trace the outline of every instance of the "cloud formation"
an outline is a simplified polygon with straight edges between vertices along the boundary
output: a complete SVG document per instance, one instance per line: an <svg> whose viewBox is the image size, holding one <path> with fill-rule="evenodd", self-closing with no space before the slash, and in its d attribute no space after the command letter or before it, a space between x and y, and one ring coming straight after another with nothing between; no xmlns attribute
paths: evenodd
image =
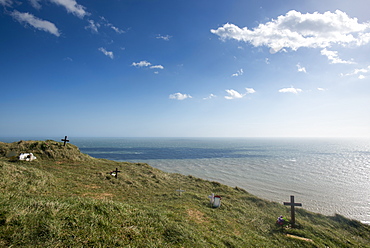
<svg viewBox="0 0 370 248"><path fill-rule="evenodd" d="M297 66L298 72L302 72L307 73L306 70L306 68L301 66L298 62Z"/></svg>
<svg viewBox="0 0 370 248"><path fill-rule="evenodd" d="M118 28L114 26L112 25L114 24L108 23L107 26L114 30L116 33L120 34L125 33L125 31Z"/></svg>
<svg viewBox="0 0 370 248"><path fill-rule="evenodd" d="M248 94L252 94L257 92L252 88L246 88L247 95Z"/></svg>
<svg viewBox="0 0 370 248"><path fill-rule="evenodd" d="M116 27L111 23L104 17L101 16L100 18L102 21L102 25L103 25L110 28L116 32L116 33L120 34L125 33L125 31L121 29Z"/></svg>
<svg viewBox="0 0 370 248"><path fill-rule="evenodd" d="M203 100L207 100L217 97L216 95L212 94L211 94L207 97L203 98Z"/></svg>
<svg viewBox="0 0 370 248"><path fill-rule="evenodd" d="M82 19L83 18L87 15L91 14L85 11L85 7L79 4L74 0L48 0L48 1L61 6L65 8L69 14L70 13ZM41 0L28 0L28 1L33 7L37 9L41 9L41 3L40 5ZM7 7L11 7L13 3L13 0L0 0L0 4Z"/></svg>
<svg viewBox="0 0 370 248"><path fill-rule="evenodd" d="M192 96L187 94L178 93L174 93L174 94L169 95L169 99L182 100L184 100L188 98L192 98Z"/></svg>
<svg viewBox="0 0 370 248"><path fill-rule="evenodd" d="M98 29L100 26L100 24L98 23L96 23L92 20L88 20L89 25L85 27L85 29L89 29L94 33L98 33Z"/></svg>
<svg viewBox="0 0 370 248"><path fill-rule="evenodd" d="M359 78L360 79L364 79L366 77L363 75L359 75L358 79Z"/></svg>
<svg viewBox="0 0 370 248"><path fill-rule="evenodd" d="M303 14L297 11L293 10L275 19L250 30L248 27L241 28L233 24L227 23L217 29L210 29L211 32L219 36L221 40L233 39L249 43L256 47L263 46L269 47L271 53L275 53L285 48L289 48L294 51L302 47L317 48L324 48L329 47L334 44L338 44L343 46L352 45L360 46L369 43L370 39L370 23L358 23L357 18L351 18L344 12L337 10L333 13L328 11L322 14L316 12Z"/></svg>
<svg viewBox="0 0 370 248"><path fill-rule="evenodd" d="M321 51L321 55L327 56L327 57L331 64L355 64L355 62L351 61L345 61L339 58L338 53L337 51L330 51L325 48L322 50Z"/></svg>
<svg viewBox="0 0 370 248"><path fill-rule="evenodd" d="M19 22L21 23L25 23L35 28L43 31L48 32L58 37L60 36L60 33L57 27L52 23L48 21L40 19L29 13L22 13L16 10L15 9L12 13L11 11L11 16Z"/></svg>
<svg viewBox="0 0 370 248"><path fill-rule="evenodd" d="M0 0L0 4L6 7L11 7L13 3L12 0Z"/></svg>
<svg viewBox="0 0 370 248"><path fill-rule="evenodd" d="M65 7L68 13L71 13L76 16L82 19L85 16L90 14L84 10L87 9L83 6L79 4L74 0L49 0L49 1L61 6Z"/></svg>
<svg viewBox="0 0 370 248"><path fill-rule="evenodd" d="M30 13L24 13L17 10L12 10L14 11L6 13L10 15L15 19L21 23L25 23L37 29L45 31L60 37L60 32L52 22L43 20L37 17ZM68 13L71 13L76 16L82 19L86 16L91 14L85 11L85 7L79 4L74 0L46 0L57 5L64 7ZM13 7L15 2L19 6L19 1L7 0L0 0L0 5L7 7ZM30 5L38 10L42 8L41 4L41 0L28 0ZM98 24L97 26L92 20L89 20L89 26L85 27L86 29L88 28L97 33Z"/></svg>
<svg viewBox="0 0 370 248"><path fill-rule="evenodd" d="M149 67L152 69L163 69L165 68L161 65L154 65Z"/></svg>
<svg viewBox="0 0 370 248"><path fill-rule="evenodd" d="M172 36L166 35L161 35L159 34L155 37L158 39L162 39L166 41L167 41L171 40L169 39L172 38Z"/></svg>
<svg viewBox="0 0 370 248"><path fill-rule="evenodd" d="M243 73L243 69L241 69L236 72L237 73L232 74L232 77L237 77L243 75L244 71Z"/></svg>
<svg viewBox="0 0 370 248"><path fill-rule="evenodd" d="M138 63L134 62L133 61L132 66L139 67L146 67L151 65L152 64L146 61L139 61L141 62L136 62Z"/></svg>
<svg viewBox="0 0 370 248"><path fill-rule="evenodd" d="M279 90L280 93L290 93L297 94L303 91L302 90L302 89L291 87L289 88L284 88Z"/></svg>
<svg viewBox="0 0 370 248"><path fill-rule="evenodd" d="M345 74L340 74L343 76L352 76L357 75L359 74L358 78L360 79L364 79L365 77L364 73L365 74L366 74L370 72L370 66L367 66L369 67L358 69L356 69L349 73Z"/></svg>
<svg viewBox="0 0 370 248"><path fill-rule="evenodd" d="M105 55L111 58L112 59L114 59L114 55L113 52L109 51L108 52L105 48L101 47L98 49L100 51Z"/></svg>
<svg viewBox="0 0 370 248"><path fill-rule="evenodd" d="M149 67L151 69L163 69L165 68L161 65L153 65L149 62L144 60L144 61L137 62L133 62L132 65L133 66L140 68L143 67Z"/></svg>
<svg viewBox="0 0 370 248"><path fill-rule="evenodd" d="M246 93L242 94L237 91L236 91L232 89L224 90L229 94L223 98L230 100L237 99L238 99L242 98L248 94L252 94L256 92L253 88L246 88Z"/></svg>
<svg viewBox="0 0 370 248"><path fill-rule="evenodd" d="M247 94L241 94L238 92L232 89L228 89L230 90L225 90L228 94L228 96L225 96L225 99L231 100L234 99L238 99L242 98Z"/></svg>
<svg viewBox="0 0 370 248"><path fill-rule="evenodd" d="M41 10L41 7L40 0L29 0L30 4L35 8L39 10L40 8Z"/></svg>

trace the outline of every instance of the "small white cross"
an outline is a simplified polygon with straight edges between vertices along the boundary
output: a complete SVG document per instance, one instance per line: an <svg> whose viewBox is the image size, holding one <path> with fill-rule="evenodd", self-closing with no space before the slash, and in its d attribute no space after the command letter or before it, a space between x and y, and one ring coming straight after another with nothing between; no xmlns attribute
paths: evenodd
<svg viewBox="0 0 370 248"><path fill-rule="evenodd" d="M186 190L181 190L181 188L176 190L176 191L180 193L178 194L181 195L183 191L184 193L185 191Z"/></svg>

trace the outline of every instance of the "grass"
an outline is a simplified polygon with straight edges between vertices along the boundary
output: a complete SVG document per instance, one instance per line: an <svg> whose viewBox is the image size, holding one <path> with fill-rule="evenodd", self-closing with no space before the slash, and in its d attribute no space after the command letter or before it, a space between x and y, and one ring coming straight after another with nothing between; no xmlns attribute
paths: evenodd
<svg viewBox="0 0 370 248"><path fill-rule="evenodd" d="M339 216L326 216L298 209L296 213L297 228L279 228L275 222L279 215L289 216L289 208L277 203L260 199L239 188L235 188L191 176L163 172L146 164L118 162L93 158L80 152L76 146L68 144L64 147L61 142L50 141L24 141L12 143L0 143L0 247L13 247L370 247L370 226ZM33 152L38 159L30 162L13 160L6 155L12 155L11 150L15 153L26 152ZM216 209L210 208L208 196L212 193L222 196L222 206ZM116 168L121 171L116 179L108 173ZM180 195L176 192L180 185L186 191Z"/></svg>

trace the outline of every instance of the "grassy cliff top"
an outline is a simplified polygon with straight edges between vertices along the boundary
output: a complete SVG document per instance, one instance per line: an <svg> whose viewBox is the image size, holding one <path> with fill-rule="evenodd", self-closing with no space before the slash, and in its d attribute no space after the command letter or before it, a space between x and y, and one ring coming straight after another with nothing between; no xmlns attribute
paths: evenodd
<svg viewBox="0 0 370 248"><path fill-rule="evenodd" d="M297 228L281 228L276 225L276 220L279 215L289 216L289 208L280 204L260 199L239 188L235 188L190 176L164 172L142 163L125 163L93 158L80 152L76 146L49 140L47 141L22 141L11 143L0 143L0 247L196 247L370 247L370 227L354 220L350 220L339 215L329 216L309 212L301 208L296 210ZM31 152L38 158L30 162L14 160L13 154ZM210 208L208 196L212 193L222 196L222 204L220 208ZM121 171L116 179L108 173L117 168ZM176 190L180 188L186 191L180 195Z"/></svg>

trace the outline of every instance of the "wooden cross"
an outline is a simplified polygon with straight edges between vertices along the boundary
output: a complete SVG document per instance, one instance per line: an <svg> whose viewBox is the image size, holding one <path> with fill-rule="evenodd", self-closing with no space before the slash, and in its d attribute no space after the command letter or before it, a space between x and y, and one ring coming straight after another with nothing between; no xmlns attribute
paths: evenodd
<svg viewBox="0 0 370 248"><path fill-rule="evenodd" d="M111 172L110 174L113 175L113 172L116 179L118 176L118 172L122 172L120 171L116 168L116 170Z"/></svg>
<svg viewBox="0 0 370 248"><path fill-rule="evenodd" d="M300 203L295 203L294 201L294 197L292 194L290 197L290 202L284 202L284 205L288 205L291 206L291 223L292 227L295 227L295 206L302 206L302 204Z"/></svg>
<svg viewBox="0 0 370 248"><path fill-rule="evenodd" d="M61 139L61 141L64 141L64 146L66 146L66 142L69 142L68 138L66 135L64 139Z"/></svg>
<svg viewBox="0 0 370 248"><path fill-rule="evenodd" d="M181 188L176 190L176 191L179 192L180 197L183 191L184 193L185 191L186 190L181 190Z"/></svg>

